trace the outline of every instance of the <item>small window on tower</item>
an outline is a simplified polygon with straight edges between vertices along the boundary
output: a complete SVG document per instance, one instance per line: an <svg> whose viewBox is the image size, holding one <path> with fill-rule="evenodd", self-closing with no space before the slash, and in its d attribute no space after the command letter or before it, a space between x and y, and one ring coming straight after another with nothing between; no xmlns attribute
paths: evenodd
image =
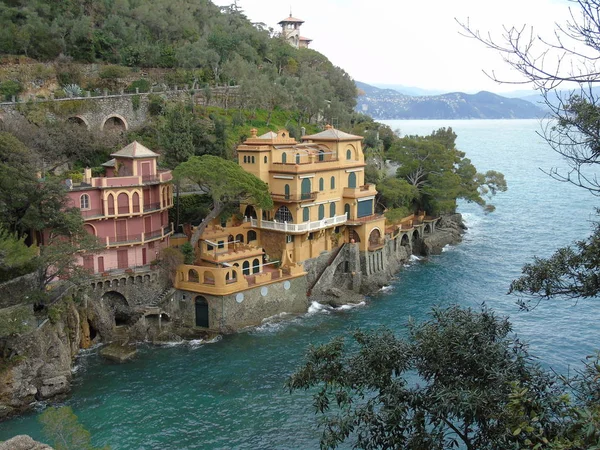
<svg viewBox="0 0 600 450"><path fill-rule="evenodd" d="M85 194L83 194L80 198L80 209L89 209L89 195Z"/></svg>

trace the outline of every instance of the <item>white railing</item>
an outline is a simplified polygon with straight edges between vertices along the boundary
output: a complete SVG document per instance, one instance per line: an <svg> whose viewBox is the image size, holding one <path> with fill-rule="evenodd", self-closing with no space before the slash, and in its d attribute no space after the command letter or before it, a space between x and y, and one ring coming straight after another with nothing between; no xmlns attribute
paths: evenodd
<svg viewBox="0 0 600 450"><path fill-rule="evenodd" d="M263 220L259 222L257 219L252 218L251 223L252 227L260 228L292 233L309 232L329 227L346 223L347 219L347 214L336 216L329 218L325 218L321 220L309 222L305 222L297 224L284 222L270 221Z"/></svg>

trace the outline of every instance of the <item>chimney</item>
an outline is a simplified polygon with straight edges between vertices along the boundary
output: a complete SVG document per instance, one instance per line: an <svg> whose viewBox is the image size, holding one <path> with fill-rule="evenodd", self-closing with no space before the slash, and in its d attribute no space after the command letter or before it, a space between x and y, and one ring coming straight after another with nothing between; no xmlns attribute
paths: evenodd
<svg viewBox="0 0 600 450"><path fill-rule="evenodd" d="M92 171L91 168L87 167L84 170L84 174L83 179L84 183L91 184L92 175Z"/></svg>
<svg viewBox="0 0 600 450"><path fill-rule="evenodd" d="M249 131L251 132L251 136L252 138L256 138L257 136L257 132L259 131L255 128L253 128Z"/></svg>

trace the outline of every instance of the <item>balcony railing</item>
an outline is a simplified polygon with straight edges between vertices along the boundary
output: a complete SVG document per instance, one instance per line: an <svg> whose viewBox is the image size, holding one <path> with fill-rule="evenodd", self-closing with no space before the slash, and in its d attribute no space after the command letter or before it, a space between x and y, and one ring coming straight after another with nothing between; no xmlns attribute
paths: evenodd
<svg viewBox="0 0 600 450"><path fill-rule="evenodd" d="M161 205L160 202L155 202L157 203L145 204L144 205L144 212L154 211L157 210L161 209Z"/></svg>
<svg viewBox="0 0 600 450"><path fill-rule="evenodd" d="M288 203L297 202L311 200L315 200L317 196L318 192L309 192L311 193L289 194L278 194L272 193L270 194L273 200L281 203L290 202Z"/></svg>
<svg viewBox="0 0 600 450"><path fill-rule="evenodd" d="M142 175L142 182L145 183L155 183L160 181L160 176L158 175Z"/></svg>
<svg viewBox="0 0 600 450"><path fill-rule="evenodd" d="M347 219L346 213L345 215L336 216L329 218L325 218L321 220L309 222L305 222L297 224L284 222L269 221L263 220L259 222L257 219L251 219L251 224L253 227L290 233L301 233L314 231L333 226L335 226L346 223Z"/></svg>
<svg viewBox="0 0 600 450"><path fill-rule="evenodd" d="M84 219L96 217L100 217L104 215L103 210L102 208L97 208L93 209L81 210L81 214Z"/></svg>
<svg viewBox="0 0 600 450"><path fill-rule="evenodd" d="M146 233L137 234L129 235L119 235L110 237L106 237L106 246L115 246L136 244L150 241L152 240L161 239L172 233L173 229L173 224L170 224L165 227L163 227L157 230Z"/></svg>

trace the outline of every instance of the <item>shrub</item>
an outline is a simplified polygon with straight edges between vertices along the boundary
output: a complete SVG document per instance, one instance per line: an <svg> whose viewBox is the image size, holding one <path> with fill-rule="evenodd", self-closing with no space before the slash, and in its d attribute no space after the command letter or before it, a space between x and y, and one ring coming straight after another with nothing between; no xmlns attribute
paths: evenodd
<svg viewBox="0 0 600 450"><path fill-rule="evenodd" d="M126 67L114 65L107 65L102 68L99 73L99 77L105 80L110 79L108 80L113 80L126 77L129 73L130 69Z"/></svg>
<svg viewBox="0 0 600 450"><path fill-rule="evenodd" d="M149 92L151 87L151 83L146 79L138 79L130 84L126 87L125 92L130 93L134 93L136 92L136 88L138 88L140 93Z"/></svg>
<svg viewBox="0 0 600 450"><path fill-rule="evenodd" d="M81 97L83 94L83 92L80 86L76 84L70 84L63 87L63 90L67 96L77 97Z"/></svg>
<svg viewBox="0 0 600 450"><path fill-rule="evenodd" d="M181 252L184 256L184 264L186 264L190 265L194 263L195 257L194 253L194 249L190 243L188 242L187 242L180 246L180 250Z"/></svg>
<svg viewBox="0 0 600 450"><path fill-rule="evenodd" d="M8 80L0 83L0 95L7 101L11 101L13 96L17 97L23 90L22 86L19 82L12 80Z"/></svg>
<svg viewBox="0 0 600 450"><path fill-rule="evenodd" d="M155 116L160 115L164 111L165 105L165 100L159 95L150 94L148 98L149 102L148 107L148 111L151 116Z"/></svg>

